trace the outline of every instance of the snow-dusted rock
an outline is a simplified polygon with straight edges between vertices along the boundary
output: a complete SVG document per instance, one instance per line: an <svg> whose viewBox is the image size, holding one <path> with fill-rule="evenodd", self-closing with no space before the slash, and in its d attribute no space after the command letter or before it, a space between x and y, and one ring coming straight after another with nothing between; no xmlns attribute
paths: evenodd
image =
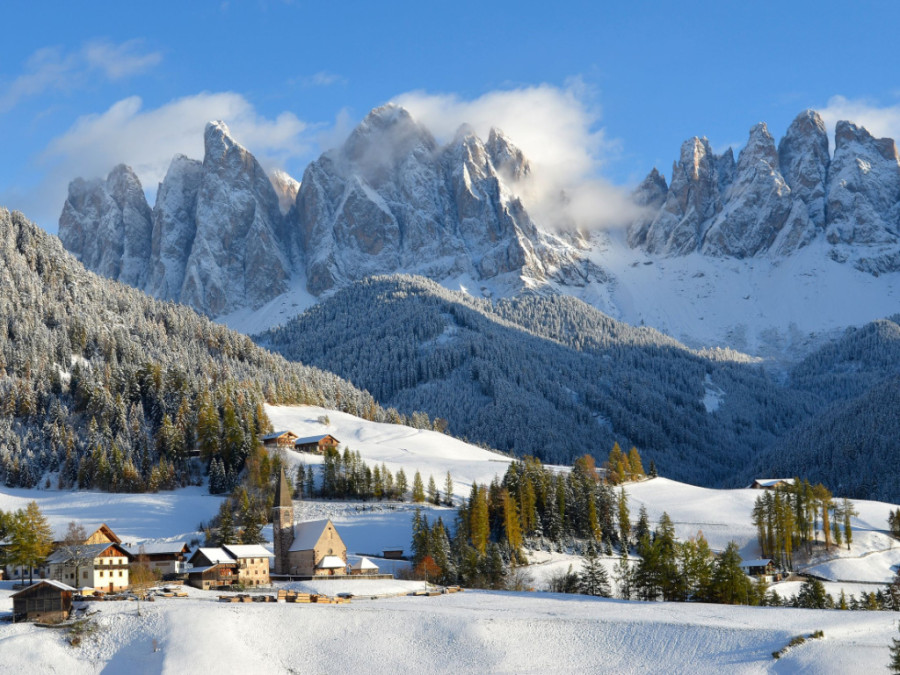
<svg viewBox="0 0 900 675"><path fill-rule="evenodd" d="M168 300L180 300L187 261L193 246L196 231L195 212L197 195L202 175L202 163L178 154L173 160L158 190L156 203L153 212L152 265L146 291L155 297Z"/></svg>
<svg viewBox="0 0 900 675"><path fill-rule="evenodd" d="M278 198L268 176L253 156L233 139L224 123L212 122L207 125L204 136L205 153L195 209L196 234L186 265L181 301L213 316L223 314L245 306L257 307L286 290L291 273L290 250L287 231L279 209Z"/></svg>
<svg viewBox="0 0 900 675"><path fill-rule="evenodd" d="M649 252L667 255L683 255L696 250L701 244L704 224L720 212L722 207L718 166L721 162L727 171L729 163L714 155L707 139L694 137L683 144L679 161L673 165L672 180L664 203L659 212L647 229L644 245Z"/></svg>
<svg viewBox="0 0 900 675"><path fill-rule="evenodd" d="M371 275L407 271L438 279L466 274L476 279L487 279L510 272L538 279L571 259L570 247L554 236L539 232L516 195L507 187L531 173L526 157L500 132L492 129L486 145L465 125L448 145L440 148L431 134L402 107L387 105L372 111L339 149L325 154L306 169L291 219L301 234L309 290L316 294L337 285Z"/></svg>
<svg viewBox="0 0 900 675"><path fill-rule="evenodd" d="M648 175L632 193L631 197L633 202L642 209L642 215L630 224L627 231L627 240L629 245L633 247L642 246L646 241L648 231L651 224L666 200L668 187L664 176L654 167Z"/></svg>
<svg viewBox="0 0 900 675"><path fill-rule="evenodd" d="M270 179L278 197L280 210L283 216L287 214L294 204L299 191L300 183L284 171L279 169L274 169L270 174Z"/></svg>
<svg viewBox="0 0 900 675"><path fill-rule="evenodd" d="M70 184L68 195L59 221L59 235L64 245L89 268L105 276L139 287L146 281L152 231L152 216L139 180L130 167L119 164L109 174L106 180L98 179L88 181L78 178Z"/></svg>
<svg viewBox="0 0 900 675"><path fill-rule="evenodd" d="M790 188L794 199L802 201L806 206L810 222L817 228L823 228L825 224L825 212L826 178L830 159L828 139L824 122L819 114L812 110L806 110L796 117L779 143L778 150L780 169L785 181Z"/></svg>
<svg viewBox="0 0 900 675"><path fill-rule="evenodd" d="M748 142L740 154L732 183L725 196L724 205L705 232L701 249L704 254L742 258L756 255L769 249L785 229L785 240L797 244L807 243L812 234L808 217L803 209L794 211L790 189L779 171L779 160L774 141L765 124L761 123L752 128Z"/></svg>
<svg viewBox="0 0 900 675"><path fill-rule="evenodd" d="M835 132L835 153L829 168L827 182L827 215L826 228L828 241L833 244L895 244L898 240L898 217L900 213L900 167L896 145L891 138L876 139L865 129L846 121L838 121Z"/></svg>

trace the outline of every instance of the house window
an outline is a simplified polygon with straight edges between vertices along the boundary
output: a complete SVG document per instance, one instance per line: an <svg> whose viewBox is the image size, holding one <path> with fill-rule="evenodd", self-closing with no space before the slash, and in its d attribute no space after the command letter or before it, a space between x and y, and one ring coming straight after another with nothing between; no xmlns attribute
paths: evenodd
<svg viewBox="0 0 900 675"><path fill-rule="evenodd" d="M99 577L101 577L101 579L104 575L104 573L101 569L101 571L99 571Z"/></svg>
<svg viewBox="0 0 900 675"><path fill-rule="evenodd" d="M123 575L123 573L120 569L119 573L119 577L122 577Z"/></svg>

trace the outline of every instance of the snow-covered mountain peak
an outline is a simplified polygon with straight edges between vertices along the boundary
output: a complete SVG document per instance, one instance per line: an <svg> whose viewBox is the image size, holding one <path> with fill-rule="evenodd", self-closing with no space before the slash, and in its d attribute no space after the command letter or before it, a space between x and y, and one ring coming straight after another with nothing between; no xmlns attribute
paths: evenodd
<svg viewBox="0 0 900 675"><path fill-rule="evenodd" d="M300 187L300 182L295 179L284 171L280 169L275 169L270 172L269 178L278 196L279 205L282 215L286 215L294 204Z"/></svg>

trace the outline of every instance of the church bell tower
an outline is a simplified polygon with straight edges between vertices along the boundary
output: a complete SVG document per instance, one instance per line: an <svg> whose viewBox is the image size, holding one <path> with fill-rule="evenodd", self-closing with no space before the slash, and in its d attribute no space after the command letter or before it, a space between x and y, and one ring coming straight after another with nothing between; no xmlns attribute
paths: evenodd
<svg viewBox="0 0 900 675"><path fill-rule="evenodd" d="M282 467L279 484L276 489L272 517L275 561L274 572L276 574L290 574L289 552L293 542L294 532L293 526L294 518L292 496Z"/></svg>

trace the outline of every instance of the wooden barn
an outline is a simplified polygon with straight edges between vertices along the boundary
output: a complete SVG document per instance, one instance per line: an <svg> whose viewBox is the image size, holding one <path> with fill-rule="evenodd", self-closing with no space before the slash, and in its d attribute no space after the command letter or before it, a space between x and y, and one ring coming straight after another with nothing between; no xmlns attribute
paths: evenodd
<svg viewBox="0 0 900 675"><path fill-rule="evenodd" d="M236 565L233 563L217 563L212 565L192 568L188 573L188 584L199 589L206 590L229 587L237 582Z"/></svg>
<svg viewBox="0 0 900 675"><path fill-rule="evenodd" d="M71 611L75 589L68 585L54 580L42 580L12 595L13 607L13 620L17 622L22 621L36 621L48 623L58 623L67 619Z"/></svg>
<svg viewBox="0 0 900 675"><path fill-rule="evenodd" d="M261 438L262 442L265 447L274 448L280 447L285 448L292 448L295 442L298 438L296 434L288 430L284 430L266 434Z"/></svg>
<svg viewBox="0 0 900 675"><path fill-rule="evenodd" d="M777 487L784 487L791 486L795 483L793 478L760 478L754 480L750 487L753 489L760 489L773 490Z"/></svg>
<svg viewBox="0 0 900 675"><path fill-rule="evenodd" d="M319 435L296 439L294 443L294 449L301 452L324 454L327 448L331 448L336 450L340 442L336 438L329 434Z"/></svg>

